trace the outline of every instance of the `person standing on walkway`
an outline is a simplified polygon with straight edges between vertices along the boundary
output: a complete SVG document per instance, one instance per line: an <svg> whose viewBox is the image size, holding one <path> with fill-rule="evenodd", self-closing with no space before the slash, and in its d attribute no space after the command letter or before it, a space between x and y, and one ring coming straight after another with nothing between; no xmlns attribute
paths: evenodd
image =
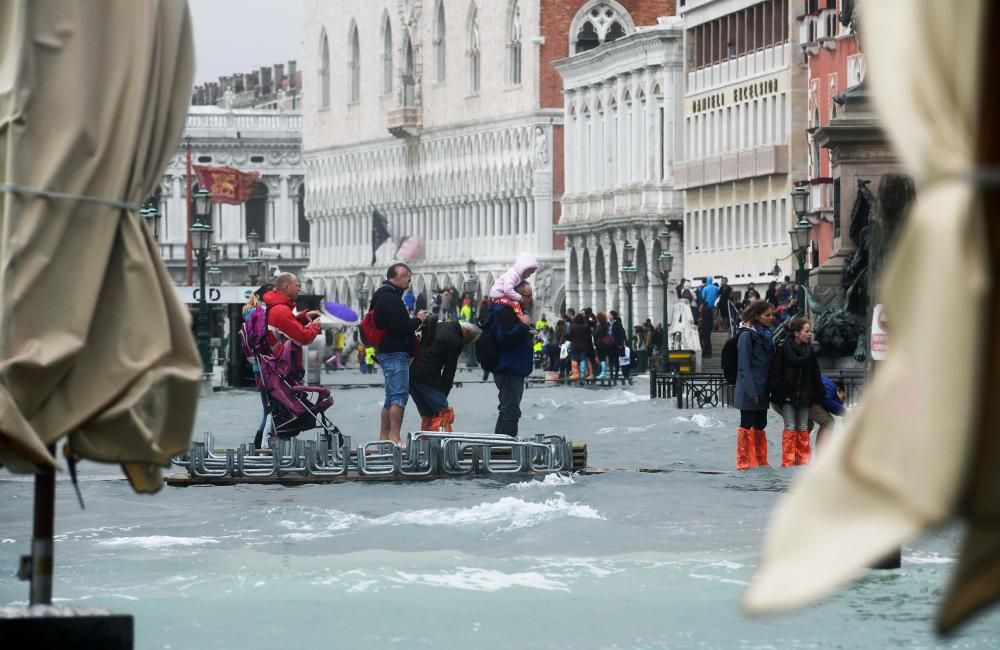
<svg viewBox="0 0 1000 650"><path fill-rule="evenodd" d="M728 284L728 277L722 277L717 305L722 327L724 331L729 331L731 327L730 318L730 311L732 296L732 286Z"/></svg>
<svg viewBox="0 0 1000 650"><path fill-rule="evenodd" d="M774 344L772 339L773 309L766 301L756 301L744 310L737 334L737 376L734 393L734 406L740 410L740 425L737 432L737 470L744 470L759 466L768 466L766 432L768 400L768 378L774 354Z"/></svg>
<svg viewBox="0 0 1000 650"><path fill-rule="evenodd" d="M782 437L782 467L807 464L811 458L809 420L810 407L823 404L826 396L821 374L815 352L811 344L812 335L811 324L806 318L795 318L786 325L787 336L775 352L769 375L769 386L772 402L781 408L784 425Z"/></svg>
<svg viewBox="0 0 1000 650"><path fill-rule="evenodd" d="M493 312L493 332L499 353L499 361L493 372L494 380L499 392L498 416L495 427L495 433L517 437L519 420L521 416L520 403L524 393L525 378L531 374L533 367L533 337L531 327L532 320L528 313L517 314L511 306L500 304L494 304L490 307ZM527 312L533 302L533 289L525 280L514 287L521 298L520 302L521 310Z"/></svg>
<svg viewBox="0 0 1000 650"><path fill-rule="evenodd" d="M459 358L465 346L474 343L480 334L479 327L467 321L452 321L438 325L433 341L430 346L422 347L418 355L414 358L409 370L409 393L421 417L421 431L436 431L443 427L445 431L452 431L451 426L455 419L454 409L449 406L448 398L453 386Z"/></svg>
<svg viewBox="0 0 1000 650"><path fill-rule="evenodd" d="M569 337L571 345L571 370L570 381L580 380L589 356L592 344L590 331L585 314L581 312L574 315ZM592 370L587 368L586 376L592 376Z"/></svg>
<svg viewBox="0 0 1000 650"><path fill-rule="evenodd" d="M609 313L610 317L609 326L609 332L613 339L614 343L614 349L609 355L609 362L611 370L611 378L613 383L617 384L619 374L623 369L620 363L620 359L624 354L627 341L627 336L619 315L617 311L611 310ZM625 379L628 379L627 366L626 367Z"/></svg>
<svg viewBox="0 0 1000 650"><path fill-rule="evenodd" d="M705 283L699 293L699 297L703 304L699 326L700 339L702 346L703 358L712 358L712 346L711 335L714 329L714 322L715 306L719 296L719 287L714 284L714 279L710 276L705 278Z"/></svg>
<svg viewBox="0 0 1000 650"><path fill-rule="evenodd" d="M400 443L400 432L409 392L409 366L415 343L415 332L427 315L422 310L410 317L402 298L404 293L410 286L412 278L411 269L404 263L395 263L387 270L387 278L372 297L370 308L374 311L375 326L386 331L383 341L378 347L377 360L382 369L384 377L385 397L381 414L379 439Z"/></svg>

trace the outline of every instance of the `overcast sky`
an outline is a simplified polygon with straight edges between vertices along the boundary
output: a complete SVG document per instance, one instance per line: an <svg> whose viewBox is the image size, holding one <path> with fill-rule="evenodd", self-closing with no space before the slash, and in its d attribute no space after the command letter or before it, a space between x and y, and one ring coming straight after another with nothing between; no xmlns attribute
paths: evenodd
<svg viewBox="0 0 1000 650"><path fill-rule="evenodd" d="M259 67L295 60L302 66L302 0L188 0L193 22L197 65L195 83L200 84L228 74L250 72Z"/></svg>

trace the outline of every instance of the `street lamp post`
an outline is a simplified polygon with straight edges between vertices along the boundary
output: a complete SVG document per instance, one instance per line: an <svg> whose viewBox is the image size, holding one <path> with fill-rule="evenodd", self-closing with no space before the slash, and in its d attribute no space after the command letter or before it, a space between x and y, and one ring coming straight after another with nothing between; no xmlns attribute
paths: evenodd
<svg viewBox="0 0 1000 650"><path fill-rule="evenodd" d="M246 262L251 285L256 285L258 277L260 276L262 268L262 261L259 255L259 245L260 239L255 230L251 230L247 237L247 258Z"/></svg>
<svg viewBox="0 0 1000 650"><path fill-rule="evenodd" d="M474 304L477 297L479 286L478 277L476 273L476 262L470 258L466 264L466 275L463 288L465 292L470 295L470 302Z"/></svg>
<svg viewBox="0 0 1000 650"><path fill-rule="evenodd" d="M140 214L146 222L155 240L158 240L158 221L160 217L160 214L157 208L155 199L150 198L140 211Z"/></svg>
<svg viewBox="0 0 1000 650"><path fill-rule="evenodd" d="M623 282L626 290L627 300L627 335L626 339L632 348L633 322L633 296L632 291L636 280L637 270L634 265L635 248L627 240L623 247L623 258L624 264L621 270Z"/></svg>
<svg viewBox="0 0 1000 650"><path fill-rule="evenodd" d="M209 344L210 339L209 328L208 304L206 298L206 262L210 251L213 228L206 222L211 213L211 194L206 190L202 189L197 192L194 198L197 221L191 226L190 231L192 247L197 256L199 271L199 321L197 335L197 341L203 364L203 372L206 378L212 374L212 365Z"/></svg>
<svg viewBox="0 0 1000 650"><path fill-rule="evenodd" d="M663 341L661 345L661 367L666 367L668 355L667 332L669 328L668 291L668 282L673 263L673 256L669 251L671 238L669 229L664 228L659 235L662 244L661 251L657 259L659 276L661 281L662 299L662 309Z"/></svg>
<svg viewBox="0 0 1000 650"><path fill-rule="evenodd" d="M365 305L367 301L369 290L367 282L367 275L361 270L356 277L355 287L358 297L361 311L365 311Z"/></svg>
<svg viewBox="0 0 1000 650"><path fill-rule="evenodd" d="M798 219L797 223L789 232L791 245L798 262L798 269L796 273L796 282L804 287L808 284L808 275L805 269L806 254L809 243L811 226L805 216L809 208L809 191L800 185L791 194L793 208Z"/></svg>

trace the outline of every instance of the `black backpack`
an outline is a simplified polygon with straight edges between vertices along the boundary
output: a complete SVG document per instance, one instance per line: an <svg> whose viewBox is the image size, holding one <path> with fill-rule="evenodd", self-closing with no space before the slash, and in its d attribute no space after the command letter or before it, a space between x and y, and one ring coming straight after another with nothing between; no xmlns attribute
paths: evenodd
<svg viewBox="0 0 1000 650"><path fill-rule="evenodd" d="M498 345L495 338L494 329L494 311L488 310L484 318L479 321L478 324L482 331L480 337L476 340L475 349L476 360L484 371L491 372L496 368L499 363L500 353Z"/></svg>
<svg viewBox="0 0 1000 650"><path fill-rule="evenodd" d="M736 335L727 340L722 349L721 354L721 364L726 383L732 386L736 384L738 372L738 339L744 330L738 329Z"/></svg>

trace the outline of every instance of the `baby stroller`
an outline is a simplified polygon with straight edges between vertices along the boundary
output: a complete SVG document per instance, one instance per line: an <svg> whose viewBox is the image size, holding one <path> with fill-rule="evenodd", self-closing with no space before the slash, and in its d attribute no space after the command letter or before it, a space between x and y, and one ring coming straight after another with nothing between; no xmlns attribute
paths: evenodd
<svg viewBox="0 0 1000 650"><path fill-rule="evenodd" d="M280 438L292 438L309 429L322 428L332 445L333 435L337 435L337 445L342 444L342 435L338 428L324 414L335 402L328 389L322 386L308 386L303 384L304 372L301 349L290 340L283 341L277 347L277 353L272 351L267 335L266 310L258 307L245 321L240 331L240 341L247 358L256 361L261 371L256 376L256 382L263 404L271 415L272 433Z"/></svg>

